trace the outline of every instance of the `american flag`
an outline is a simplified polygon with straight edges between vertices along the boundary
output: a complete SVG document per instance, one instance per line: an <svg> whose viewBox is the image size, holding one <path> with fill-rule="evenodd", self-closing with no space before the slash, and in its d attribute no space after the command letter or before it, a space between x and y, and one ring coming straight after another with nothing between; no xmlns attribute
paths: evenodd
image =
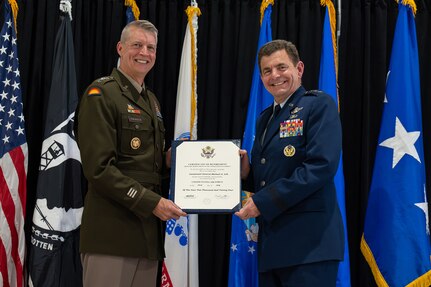
<svg viewBox="0 0 431 287"><path fill-rule="evenodd" d="M11 11L8 1L4 1L5 5L5 19L0 36L0 154L0 286L9 287L24 286L23 272L25 245L24 226L26 193L27 156L28 152L24 128L23 106L21 97L20 78L17 50L17 39L14 24L11 15Z"/></svg>

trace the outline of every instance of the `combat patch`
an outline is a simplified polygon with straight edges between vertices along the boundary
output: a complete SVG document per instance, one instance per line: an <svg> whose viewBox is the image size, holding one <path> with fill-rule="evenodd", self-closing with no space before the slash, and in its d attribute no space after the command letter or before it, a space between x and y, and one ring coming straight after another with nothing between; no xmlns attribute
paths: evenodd
<svg viewBox="0 0 431 287"><path fill-rule="evenodd" d="M89 96L101 96L102 94L101 90L100 89L96 87L91 87L93 88L90 88L87 94Z"/></svg>

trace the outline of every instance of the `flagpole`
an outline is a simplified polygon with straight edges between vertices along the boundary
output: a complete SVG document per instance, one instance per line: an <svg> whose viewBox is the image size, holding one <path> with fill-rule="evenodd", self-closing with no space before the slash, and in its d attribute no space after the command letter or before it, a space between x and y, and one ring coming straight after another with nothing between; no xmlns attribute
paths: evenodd
<svg viewBox="0 0 431 287"><path fill-rule="evenodd" d="M236 216L232 216L231 239L230 249L228 287L258 287L257 255L257 236L259 227L254 217L246 220L242 220ZM273 0L262 0L260 8L260 22L261 24L252 81L248 106L247 115L242 144L242 148L250 152L254 143L256 121L262 110L269 106L273 102L273 98L264 87L260 78L260 74L257 61L257 53L264 44L272 40L272 36L271 19ZM241 195L243 202L250 196L249 192L242 190Z"/></svg>

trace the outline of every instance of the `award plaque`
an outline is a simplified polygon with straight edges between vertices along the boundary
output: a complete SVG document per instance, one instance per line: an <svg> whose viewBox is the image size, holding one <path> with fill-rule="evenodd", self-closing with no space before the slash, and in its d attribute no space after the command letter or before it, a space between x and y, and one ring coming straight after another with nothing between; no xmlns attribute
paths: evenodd
<svg viewBox="0 0 431 287"><path fill-rule="evenodd" d="M190 214L199 213L232 213L240 209L241 186L240 171L239 140L230 140L228 141L173 141L171 150L172 154L171 175L171 182L170 184L172 199L182 210Z"/></svg>

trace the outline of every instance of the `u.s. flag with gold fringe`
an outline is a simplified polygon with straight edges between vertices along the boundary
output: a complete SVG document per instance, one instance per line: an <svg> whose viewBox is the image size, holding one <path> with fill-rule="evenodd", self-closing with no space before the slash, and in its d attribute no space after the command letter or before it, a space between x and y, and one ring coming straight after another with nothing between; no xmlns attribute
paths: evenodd
<svg viewBox="0 0 431 287"><path fill-rule="evenodd" d="M24 224L26 205L26 183L28 156L28 151L24 127L23 104L21 96L21 89L16 30L14 18L12 18L12 11L17 8L16 1L4 1L4 20L0 36L0 164L0 286L24 286L24 261L25 245Z"/></svg>

